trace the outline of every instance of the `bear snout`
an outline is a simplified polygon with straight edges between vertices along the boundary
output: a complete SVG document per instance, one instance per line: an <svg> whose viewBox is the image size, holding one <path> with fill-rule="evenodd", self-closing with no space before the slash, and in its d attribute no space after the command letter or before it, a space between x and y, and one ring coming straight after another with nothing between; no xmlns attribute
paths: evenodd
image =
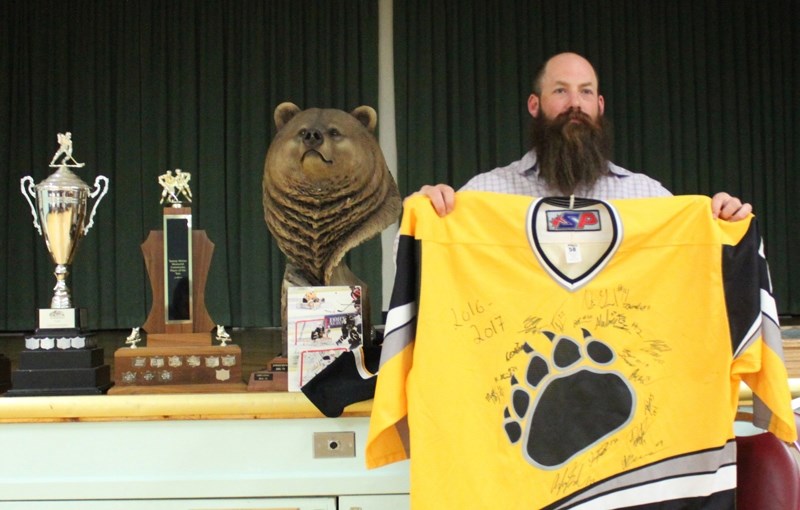
<svg viewBox="0 0 800 510"><path fill-rule="evenodd" d="M307 129L303 134L303 142L305 146L311 148L315 148L319 146L323 143L323 136L321 131L317 129Z"/></svg>

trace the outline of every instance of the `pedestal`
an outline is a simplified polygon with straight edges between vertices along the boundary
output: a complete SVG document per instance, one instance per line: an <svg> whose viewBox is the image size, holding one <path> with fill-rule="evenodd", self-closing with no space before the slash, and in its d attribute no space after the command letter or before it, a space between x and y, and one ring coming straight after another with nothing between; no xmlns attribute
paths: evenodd
<svg viewBox="0 0 800 510"><path fill-rule="evenodd" d="M104 363L104 353L102 348L96 347L90 333L75 329L71 330L39 328L35 334L25 337L26 349L20 353L18 368L11 375L12 388L6 392L6 396L89 395L105 394L113 385L110 376L110 367ZM85 312L74 312L74 308L64 313L78 317L85 317Z"/></svg>

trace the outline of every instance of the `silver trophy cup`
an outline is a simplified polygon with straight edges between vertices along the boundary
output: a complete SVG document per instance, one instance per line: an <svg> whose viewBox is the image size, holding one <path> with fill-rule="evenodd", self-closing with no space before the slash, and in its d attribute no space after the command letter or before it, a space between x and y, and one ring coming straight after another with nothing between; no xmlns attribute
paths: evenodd
<svg viewBox="0 0 800 510"><path fill-rule="evenodd" d="M56 282L50 308L59 309L72 308L72 300L66 281L72 261L80 241L90 230L97 207L108 190L108 179L103 176L96 176L93 190L69 169L82 167L84 163L77 163L72 157L71 137L67 134L59 134L59 141L61 145L50 166L58 169L46 179L35 185L32 176L26 176L21 179L21 192L30 205L34 226L45 239L48 251L56 267L55 272ZM86 222L89 198L96 199ZM60 164L55 163L61 154L65 155Z"/></svg>

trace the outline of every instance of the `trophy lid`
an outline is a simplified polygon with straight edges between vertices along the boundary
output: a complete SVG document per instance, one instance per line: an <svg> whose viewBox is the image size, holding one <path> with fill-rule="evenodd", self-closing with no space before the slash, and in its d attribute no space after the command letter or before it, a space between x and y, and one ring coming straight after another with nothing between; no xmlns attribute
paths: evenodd
<svg viewBox="0 0 800 510"><path fill-rule="evenodd" d="M50 190L83 189L89 190L90 186L81 179L66 166L62 165L52 174L47 178L35 186L37 191L41 189Z"/></svg>

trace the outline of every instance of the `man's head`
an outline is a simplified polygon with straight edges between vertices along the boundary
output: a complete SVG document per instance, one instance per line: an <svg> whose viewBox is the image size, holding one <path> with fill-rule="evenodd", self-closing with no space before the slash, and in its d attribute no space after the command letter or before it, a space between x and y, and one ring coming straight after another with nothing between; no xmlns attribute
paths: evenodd
<svg viewBox="0 0 800 510"><path fill-rule="evenodd" d="M606 173L611 150L610 126L603 115L604 99L598 92L598 80L594 68L585 58L573 53L561 53L549 59L538 72L533 83L533 91L528 100L528 110L532 117L531 146L537 153L540 176L552 187L568 196L578 190L591 188L599 178Z"/></svg>
<svg viewBox="0 0 800 510"><path fill-rule="evenodd" d="M590 62L580 55L573 53L562 53L549 58L537 73L533 83L533 91L528 100L528 110L532 116L536 117L542 114L551 119L571 108L579 109L591 118L596 119L604 113L604 98L598 93L598 80L596 72Z"/></svg>

